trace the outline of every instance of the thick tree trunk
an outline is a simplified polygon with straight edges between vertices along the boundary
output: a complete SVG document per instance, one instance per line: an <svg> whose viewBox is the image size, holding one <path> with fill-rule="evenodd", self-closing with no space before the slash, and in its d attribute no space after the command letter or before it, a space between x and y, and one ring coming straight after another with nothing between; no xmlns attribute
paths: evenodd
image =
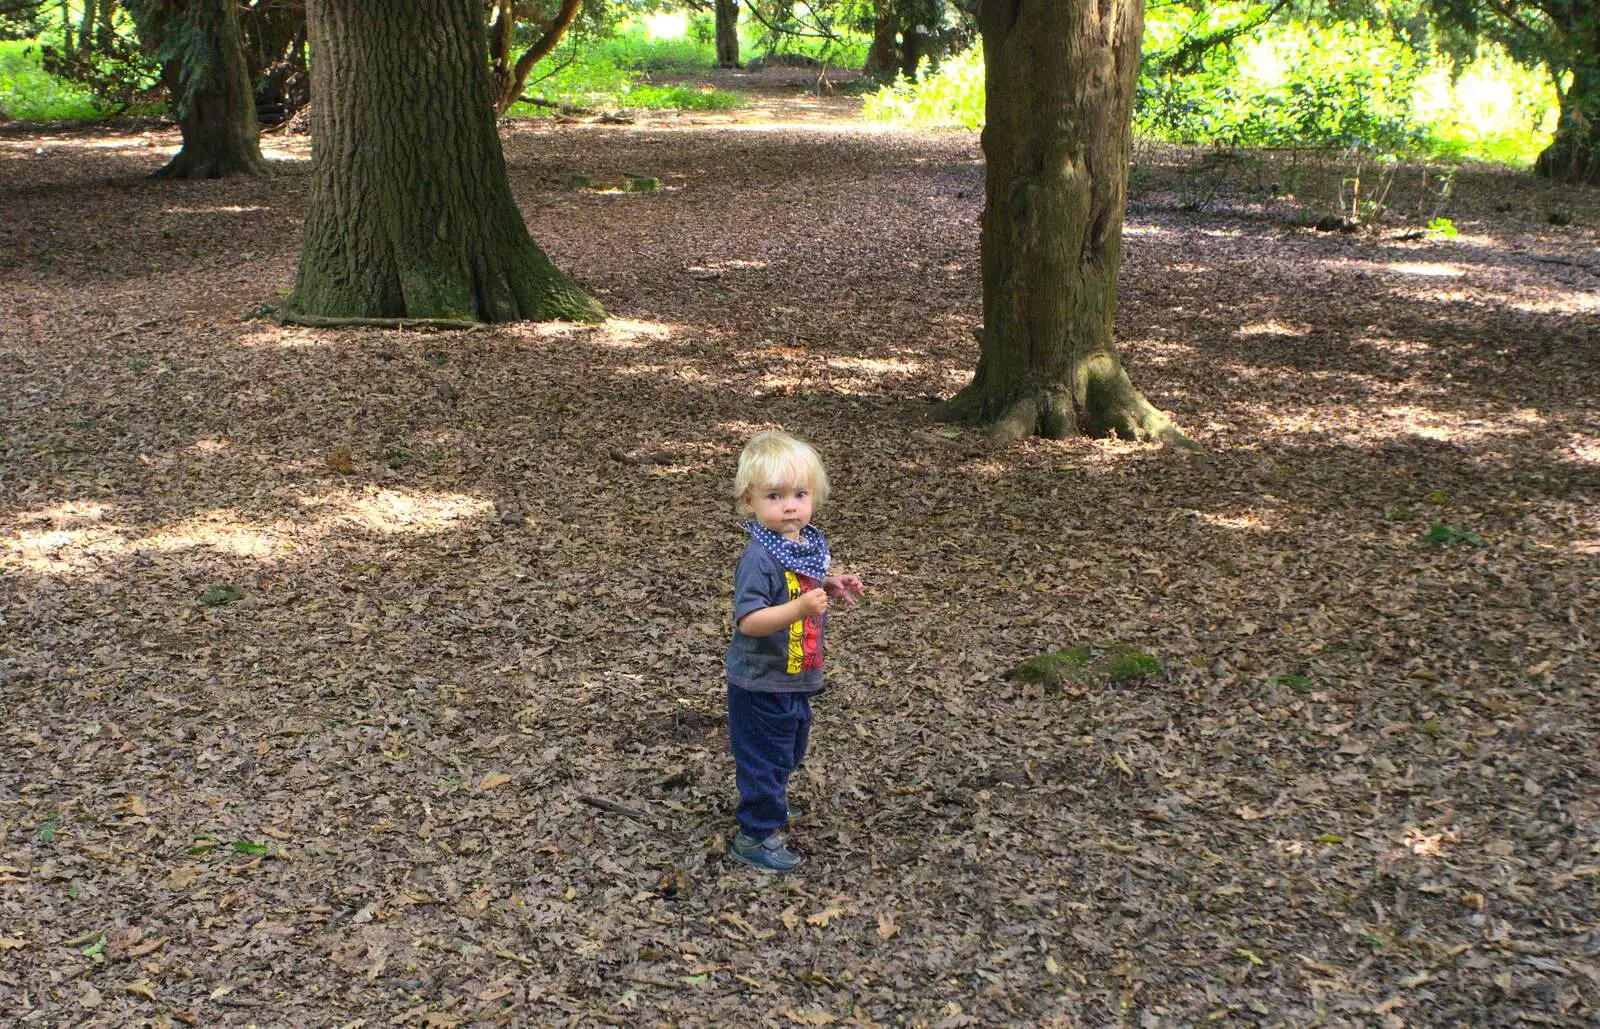
<svg viewBox="0 0 1600 1029"><path fill-rule="evenodd" d="M879 81L889 81L894 78L897 70L899 16L896 0L876 0L874 7L874 34L863 72Z"/></svg>
<svg viewBox="0 0 1600 1029"><path fill-rule="evenodd" d="M1143 0L984 0L978 15L986 63L986 125L982 135L986 171L981 250L985 326L980 332L981 353L973 382L942 408L942 416L987 421L1003 439L1038 434L1055 438L1082 433L1137 438L1183 438L1131 383L1114 350L1112 330L1131 138L1131 117L1142 27Z"/></svg>
<svg viewBox="0 0 1600 1029"><path fill-rule="evenodd" d="M180 152L152 177L196 180L218 178L238 174L263 176L270 173L259 149L259 127L248 66L244 52L237 5L231 0L163 0L134 8L142 39L164 56L178 39L184 51L163 61L162 78L177 107L182 140Z"/></svg>
<svg viewBox="0 0 1600 1029"><path fill-rule="evenodd" d="M737 68L741 66L740 62L738 30L739 9L737 0L715 0L715 46L717 66L724 68Z"/></svg>
<svg viewBox="0 0 1600 1029"><path fill-rule="evenodd" d="M1536 158L1535 171L1541 176L1565 182L1600 184L1600 38L1595 39L1594 62L1573 70L1572 83L1561 93L1558 126L1553 142ZM1600 37L1600 17L1595 18L1595 34ZM1555 78L1560 83L1561 75L1557 72Z"/></svg>
<svg viewBox="0 0 1600 1029"><path fill-rule="evenodd" d="M314 155L310 201L296 286L287 306L290 316L456 319L499 322L526 319L599 320L605 312L551 263L531 239L512 196L496 124L480 5L476 0L370 0L361 4L316 0L309 5L314 104L312 108Z"/></svg>

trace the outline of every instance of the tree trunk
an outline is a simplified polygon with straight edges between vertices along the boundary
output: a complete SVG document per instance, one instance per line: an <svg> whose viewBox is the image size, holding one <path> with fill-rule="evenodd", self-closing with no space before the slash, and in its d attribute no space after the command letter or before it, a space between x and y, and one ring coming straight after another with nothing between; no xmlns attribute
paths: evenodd
<svg viewBox="0 0 1600 1029"><path fill-rule="evenodd" d="M1591 54L1594 60L1573 70L1572 82L1560 95L1558 127L1553 141L1538 157L1534 165L1537 175L1565 182L1600 184L1600 38L1596 38ZM1600 37L1600 16L1596 16L1594 32ZM1562 76L1558 70L1553 76L1559 86Z"/></svg>
<svg viewBox="0 0 1600 1029"><path fill-rule="evenodd" d="M286 313L330 317L427 318L502 322L523 319L600 320L605 312L551 263L531 239L512 196L497 127L479 0L370 0L361 4L315 0L309 6L313 85L313 171L299 273Z"/></svg>
<svg viewBox="0 0 1600 1029"><path fill-rule="evenodd" d="M1132 385L1114 350L1112 331L1131 134L1131 115L1141 42L1143 0L984 0L978 15L986 64L985 191L981 247L985 327L980 332L981 354L973 382L940 409L941 417L987 422L1001 439L1038 434L1054 438L1084 433L1132 438L1182 439L1169 420Z"/></svg>
<svg viewBox="0 0 1600 1029"><path fill-rule="evenodd" d="M738 28L739 9L737 0L715 0L715 46L717 66L724 68L740 68Z"/></svg>
<svg viewBox="0 0 1600 1029"><path fill-rule="evenodd" d="M239 174L266 176L270 172L259 150L259 129L248 67L243 47L237 4L232 0L151 0L131 6L142 41L162 60L162 78L176 105L183 147L153 178L209 179Z"/></svg>
<svg viewBox="0 0 1600 1029"><path fill-rule="evenodd" d="M896 75L898 49L897 44L899 21L896 0L875 0L874 11L874 34L863 72L880 81L891 81Z"/></svg>

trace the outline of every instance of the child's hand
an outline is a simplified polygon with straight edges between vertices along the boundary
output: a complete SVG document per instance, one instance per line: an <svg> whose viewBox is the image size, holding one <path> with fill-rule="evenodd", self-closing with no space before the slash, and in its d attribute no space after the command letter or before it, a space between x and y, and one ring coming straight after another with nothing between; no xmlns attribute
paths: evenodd
<svg viewBox="0 0 1600 1029"><path fill-rule="evenodd" d="M847 608L854 608L857 604L857 599L864 594L864 585L858 576L849 573L824 580L824 588L830 595L844 601Z"/></svg>
<svg viewBox="0 0 1600 1029"><path fill-rule="evenodd" d="M811 618L821 616L828 608L828 596L824 589L818 588L803 593L795 602L799 607L801 618Z"/></svg>

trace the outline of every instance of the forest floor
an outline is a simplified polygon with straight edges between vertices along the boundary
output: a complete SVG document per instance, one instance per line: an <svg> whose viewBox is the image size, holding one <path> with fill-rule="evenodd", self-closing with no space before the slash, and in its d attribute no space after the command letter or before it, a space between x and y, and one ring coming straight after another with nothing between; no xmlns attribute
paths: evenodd
<svg viewBox="0 0 1600 1029"><path fill-rule="evenodd" d="M600 327L524 323L462 332L317 331L244 317L292 286L307 191L306 138L271 135L272 179L200 183L147 181L177 142L170 129L0 129L0 1019L16 1024L462 1025L527 1024L1593 1025L1600 1016L1600 195L1493 169L1463 169L1436 211L1437 169L1399 168L1380 232L1315 232L1355 169L1330 155L1139 152L1116 319L1133 377L1206 451L1082 439L1004 444L924 416L974 371L982 169L976 134L893 131L856 122L848 96L814 101L768 89L765 112L641 116L633 125L510 123L504 133L513 186L535 238L615 316ZM803 874L768 878L725 861L734 801L721 676L738 531L729 487L737 448L762 426L784 426L817 442L835 482L819 524L870 591L859 610L836 612L811 758L796 781ZM1045 690L1005 677L1018 660L1055 648L1116 644L1154 654L1164 670L1135 680ZM614 187L628 171L661 179L657 193L567 188L578 172ZM1436 213L1453 220L1452 239L1412 233Z"/></svg>

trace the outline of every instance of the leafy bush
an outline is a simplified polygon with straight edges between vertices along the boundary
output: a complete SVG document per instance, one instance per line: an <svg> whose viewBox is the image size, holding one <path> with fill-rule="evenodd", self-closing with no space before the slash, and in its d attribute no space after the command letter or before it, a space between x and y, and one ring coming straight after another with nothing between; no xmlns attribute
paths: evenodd
<svg viewBox="0 0 1600 1029"><path fill-rule="evenodd" d="M870 120L922 126L957 126L979 129L984 121L984 69L981 51L973 49L948 60L934 73L915 83L901 77L864 97L863 114Z"/></svg>
<svg viewBox="0 0 1600 1029"><path fill-rule="evenodd" d="M113 108L100 102L84 87L58 79L44 70L38 44L31 41L0 41L0 111L18 121L95 120L113 113Z"/></svg>
<svg viewBox="0 0 1600 1029"><path fill-rule="evenodd" d="M1204 145L1337 147L1422 156L1528 162L1547 142L1555 105L1553 89L1542 73L1522 69L1492 50L1459 74L1380 30L1345 25L1326 27L1292 22L1259 30L1255 39L1209 52L1198 67L1169 75L1141 77L1136 100L1135 132L1142 137ZM869 118L903 124L981 126L983 119L982 56L975 50L952 60L921 83L898 81L866 96L864 112ZM1189 28L1154 14L1147 26L1146 50L1157 49Z"/></svg>

